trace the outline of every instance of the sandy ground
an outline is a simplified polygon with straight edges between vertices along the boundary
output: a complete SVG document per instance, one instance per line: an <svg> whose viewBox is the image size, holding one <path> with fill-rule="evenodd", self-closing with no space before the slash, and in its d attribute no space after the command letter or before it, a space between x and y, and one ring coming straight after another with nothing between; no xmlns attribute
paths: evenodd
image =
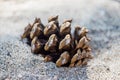
<svg viewBox="0 0 120 80"><path fill-rule="evenodd" d="M118 0L97 0L99 1L93 0L34 0L4 0L0 0L0 80L8 79L11 80L65 80L119 80L120 78L120 67L119 69L120 63L119 65L120 58L119 60L120 54L120 1ZM47 25L47 19L49 16L53 16L54 15L59 15L59 20L61 24L63 20L67 18L73 18L73 22L72 26L74 29L74 26L78 25L85 26L90 30L90 34L89 35L92 40L91 42L92 50L92 54L94 55L94 59L90 60L88 64L88 65L83 67L69 68L57 68L54 63L45 63L43 62L43 58L39 55L37 56L32 54L30 50L30 47L21 41L20 40L20 36L22 33L24 28L28 23L33 21L35 17L40 17L43 23Z"/></svg>

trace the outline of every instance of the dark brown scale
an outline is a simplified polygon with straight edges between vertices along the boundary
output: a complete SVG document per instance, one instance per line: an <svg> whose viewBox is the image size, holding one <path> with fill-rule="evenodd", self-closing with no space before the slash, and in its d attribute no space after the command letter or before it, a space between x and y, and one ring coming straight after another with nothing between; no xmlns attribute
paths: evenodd
<svg viewBox="0 0 120 80"><path fill-rule="evenodd" d="M37 39L39 38L35 37L34 38L31 43L31 49L32 53L39 53L42 47L41 42Z"/></svg>
<svg viewBox="0 0 120 80"><path fill-rule="evenodd" d="M71 30L71 23L72 21L67 20L65 21L64 22L60 27L60 32L59 32L61 36L66 36L64 35L70 34Z"/></svg>
<svg viewBox="0 0 120 80"><path fill-rule="evenodd" d="M48 18L48 23L52 21L54 21L54 23L55 23L57 27L59 27L58 16L59 15L55 16L52 16Z"/></svg>
<svg viewBox="0 0 120 80"><path fill-rule="evenodd" d="M46 27L45 27L44 31L44 35L47 37L48 37L52 34L56 34L58 32L58 28L54 22L53 20L51 23L50 21Z"/></svg>

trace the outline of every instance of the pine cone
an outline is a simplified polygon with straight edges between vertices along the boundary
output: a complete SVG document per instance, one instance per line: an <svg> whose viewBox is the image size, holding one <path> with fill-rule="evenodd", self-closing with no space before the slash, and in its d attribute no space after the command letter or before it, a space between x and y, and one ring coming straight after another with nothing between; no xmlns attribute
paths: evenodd
<svg viewBox="0 0 120 80"><path fill-rule="evenodd" d="M24 32L22 36L21 36L23 40L23 38L27 38L30 44L29 44L31 47L31 51L34 53L39 54L39 53L43 55L44 59L45 62L52 61L57 64L55 65L59 67L62 66L67 66L71 67L78 66L86 65L88 61L88 60L92 58L90 51L91 51L90 44L89 45L90 39L87 37L88 29L84 27L78 27L80 26L75 27L75 30L73 35L71 32L71 27L72 19L65 20L59 27L58 16L53 16L55 17L51 17L48 19L48 23L45 27L42 23L40 19L41 18L36 18L33 24L28 24L28 26L26 27Z"/></svg>

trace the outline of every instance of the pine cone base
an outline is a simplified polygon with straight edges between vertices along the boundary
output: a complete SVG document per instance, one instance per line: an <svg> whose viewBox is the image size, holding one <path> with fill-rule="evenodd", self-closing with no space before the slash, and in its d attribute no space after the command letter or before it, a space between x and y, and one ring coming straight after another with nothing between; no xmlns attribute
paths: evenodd
<svg viewBox="0 0 120 80"><path fill-rule="evenodd" d="M21 37L22 39L27 38L28 42L28 43L31 47L32 54L33 53L38 54L42 54L43 58L44 56L44 61L47 62L51 61L57 64L55 65L59 67L63 66L72 67L86 65L89 59L93 58L92 57L90 51L91 53L91 49L89 44L90 40L87 36L88 30L87 28L83 27L76 26L73 35L71 32L71 27L72 19L65 20L62 24L63 25L59 25L58 18L58 16L53 16L55 17L51 17L48 19L48 23L47 25L43 25L40 19L41 18L36 18L34 22L32 24L28 24L27 28L26 26L24 32Z"/></svg>

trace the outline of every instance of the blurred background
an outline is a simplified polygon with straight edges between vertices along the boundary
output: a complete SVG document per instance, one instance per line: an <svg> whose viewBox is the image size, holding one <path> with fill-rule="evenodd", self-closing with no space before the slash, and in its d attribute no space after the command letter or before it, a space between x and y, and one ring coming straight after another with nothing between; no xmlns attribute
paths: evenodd
<svg viewBox="0 0 120 80"><path fill-rule="evenodd" d="M102 54L106 51L112 50L111 49L111 45L118 44L119 44L120 36L120 0L0 0L0 40L4 39L3 40L5 41L7 39L6 44L8 41L9 43L11 39L19 40L20 36L23 32L23 31L27 24L33 22L36 17L42 18L41 19L44 24L47 24L47 21L48 17L52 16L59 15L59 20L61 24L64 19L73 19L72 28L74 29L75 26L78 25L87 27L89 30L89 36L92 40L91 41L92 53L95 57L100 54ZM5 42L1 43L2 47ZM2 48L1 50L1 54L3 52ZM100 59L101 58L98 58L98 62ZM120 52L117 51L117 53L120 53ZM115 74L114 78L116 76ZM110 78L107 79L110 80ZM106 78L102 79L103 80Z"/></svg>

